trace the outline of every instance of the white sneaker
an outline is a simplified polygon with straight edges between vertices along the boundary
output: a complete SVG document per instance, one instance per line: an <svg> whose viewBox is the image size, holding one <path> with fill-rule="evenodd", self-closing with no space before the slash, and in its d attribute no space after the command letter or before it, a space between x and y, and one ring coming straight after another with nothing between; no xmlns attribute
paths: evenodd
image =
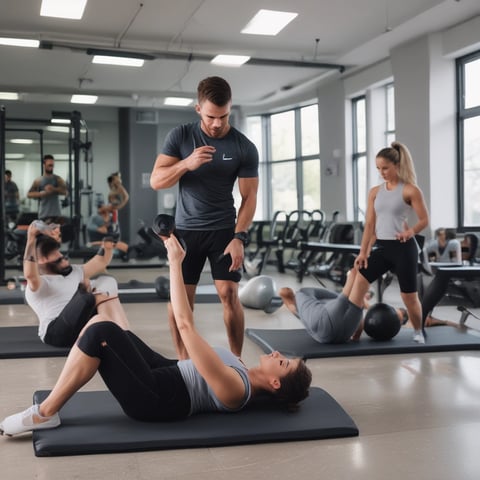
<svg viewBox="0 0 480 480"><path fill-rule="evenodd" d="M39 406L36 403L24 411L7 417L0 423L0 432L2 435L11 436L35 430L46 429L58 427L61 423L58 413L55 414L49 417L44 417L39 414ZM41 421L39 423L35 423L34 418Z"/></svg>
<svg viewBox="0 0 480 480"><path fill-rule="evenodd" d="M102 275L95 279L92 279L90 282L92 293L95 295L102 294L113 297L118 296L118 286L117 282L112 276Z"/></svg>
<svg viewBox="0 0 480 480"><path fill-rule="evenodd" d="M425 344L425 339L423 333L419 330L420 331L415 331L413 338L413 341L419 344Z"/></svg>

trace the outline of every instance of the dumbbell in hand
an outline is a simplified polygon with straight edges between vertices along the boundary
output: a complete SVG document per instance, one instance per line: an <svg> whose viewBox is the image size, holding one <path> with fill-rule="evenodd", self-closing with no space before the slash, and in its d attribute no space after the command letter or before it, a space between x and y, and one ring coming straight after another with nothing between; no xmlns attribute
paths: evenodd
<svg viewBox="0 0 480 480"><path fill-rule="evenodd" d="M170 215L166 214L158 214L154 220L152 227L153 232L160 237L170 237L171 234L175 235L181 244L183 249L186 251L186 245L183 239L179 237L176 231L176 226L174 217Z"/></svg>

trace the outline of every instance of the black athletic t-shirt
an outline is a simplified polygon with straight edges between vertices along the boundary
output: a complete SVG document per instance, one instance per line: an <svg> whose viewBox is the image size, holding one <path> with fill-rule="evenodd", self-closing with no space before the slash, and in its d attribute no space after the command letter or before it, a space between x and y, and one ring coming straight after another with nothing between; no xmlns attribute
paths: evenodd
<svg viewBox="0 0 480 480"><path fill-rule="evenodd" d="M234 227L236 219L233 195L233 187L237 178L253 178L258 177L258 152L256 146L244 135L232 126L226 136L222 138L212 138L206 135L200 128L200 122L178 126L169 132L162 149L163 154L185 160L195 149L205 144L216 148L212 161L193 171L186 172L180 179L176 210L176 224L179 229L192 230L214 230L230 228Z"/></svg>

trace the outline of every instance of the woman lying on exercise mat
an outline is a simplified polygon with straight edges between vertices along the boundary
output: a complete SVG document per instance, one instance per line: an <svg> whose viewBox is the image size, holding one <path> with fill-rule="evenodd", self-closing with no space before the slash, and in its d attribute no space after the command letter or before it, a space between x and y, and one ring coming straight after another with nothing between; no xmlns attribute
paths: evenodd
<svg viewBox="0 0 480 480"><path fill-rule="evenodd" d="M370 308L369 300L373 297L370 290L364 297L362 302L358 302L351 294L356 277L361 274L354 268L348 272L345 284L340 294L324 288L316 288L312 287L302 288L295 293L290 287L281 288L279 294L284 304L294 315L298 317L309 334L319 343L330 344L336 344L359 340L363 329L363 311ZM394 308L400 326L414 328L405 308ZM435 319L425 323L425 327L440 325L459 326L453 322Z"/></svg>
<svg viewBox="0 0 480 480"><path fill-rule="evenodd" d="M286 358L277 352L261 356L259 366L249 369L227 349L213 349L194 328L193 317L184 286L181 266L185 253L176 237L172 235L164 240L170 265L171 301L177 326L191 359L179 361L168 359L152 350L129 330L122 330L118 325L99 315L93 318L97 321L84 329L77 342L72 348L57 382L50 394L41 404L32 406L24 411L6 418L0 424L0 432L9 436L33 430L58 427L61 422L58 412L69 399L98 372L127 415L134 419L145 421L161 421L181 419L198 412L235 412L241 410L255 397L261 394L267 394L288 404L295 404L307 398L312 375L303 360Z"/></svg>

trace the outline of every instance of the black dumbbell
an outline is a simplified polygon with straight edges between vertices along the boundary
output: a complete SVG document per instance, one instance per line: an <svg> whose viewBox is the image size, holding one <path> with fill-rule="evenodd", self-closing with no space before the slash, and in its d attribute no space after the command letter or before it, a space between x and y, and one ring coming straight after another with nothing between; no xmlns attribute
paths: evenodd
<svg viewBox="0 0 480 480"><path fill-rule="evenodd" d="M158 236L163 237L170 237L172 234L176 236L182 246L183 249L186 250L186 245L183 239L177 234L175 220L173 216L166 214L158 214L154 220L152 227L153 232Z"/></svg>
<svg viewBox="0 0 480 480"><path fill-rule="evenodd" d="M159 236L169 237L175 230L175 220L173 216L166 214L158 214L154 220L152 227L152 231Z"/></svg>

